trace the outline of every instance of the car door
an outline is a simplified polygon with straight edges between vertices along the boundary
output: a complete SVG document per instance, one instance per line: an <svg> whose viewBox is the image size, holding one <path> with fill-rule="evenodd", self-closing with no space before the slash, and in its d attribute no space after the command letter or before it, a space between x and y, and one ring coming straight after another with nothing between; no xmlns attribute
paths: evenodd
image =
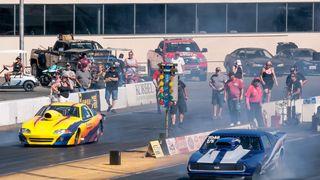
<svg viewBox="0 0 320 180"><path fill-rule="evenodd" d="M88 107L84 105L84 106L81 107L82 119L82 121L86 122L85 123L85 127L87 132L91 131L94 127L95 125L93 121L92 120L93 115L89 108Z"/></svg>

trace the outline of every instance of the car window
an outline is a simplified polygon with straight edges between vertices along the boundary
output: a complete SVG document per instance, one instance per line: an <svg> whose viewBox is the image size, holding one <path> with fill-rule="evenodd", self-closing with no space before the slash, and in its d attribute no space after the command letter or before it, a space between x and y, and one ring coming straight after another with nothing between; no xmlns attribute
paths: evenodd
<svg viewBox="0 0 320 180"><path fill-rule="evenodd" d="M83 120L84 119L88 119L92 117L92 114L90 110L87 106L83 106L81 107L82 115Z"/></svg>
<svg viewBox="0 0 320 180"><path fill-rule="evenodd" d="M236 138L240 140L240 144L242 145L243 149L251 150L255 150L258 151L262 149L261 146L260 142L260 138L259 137L247 136L208 136L201 148L203 150L214 149L216 148L216 144L215 144L218 139L229 137Z"/></svg>
<svg viewBox="0 0 320 180"><path fill-rule="evenodd" d="M68 116L79 117L79 109L77 107L71 106L44 106L44 107L40 109L40 111L36 114L42 116L43 116L46 111L50 110L54 110L60 113L64 116Z"/></svg>
<svg viewBox="0 0 320 180"><path fill-rule="evenodd" d="M309 58L313 57L313 51L307 50L300 50L298 51L294 51L293 54L294 57L301 57L299 58L309 57Z"/></svg>
<svg viewBox="0 0 320 180"><path fill-rule="evenodd" d="M95 42L93 43L94 49L103 49L103 48L99 43Z"/></svg>
<svg viewBox="0 0 320 180"><path fill-rule="evenodd" d="M246 51L245 50L242 50L238 51L238 53L237 58L242 59L246 58Z"/></svg>
<svg viewBox="0 0 320 180"><path fill-rule="evenodd" d="M93 44L90 42L77 42L75 43L71 43L70 48L73 49L94 49Z"/></svg>
<svg viewBox="0 0 320 180"><path fill-rule="evenodd" d="M263 50L262 53L264 55L261 55L268 58L272 58L272 54L269 52L265 50Z"/></svg>
<svg viewBox="0 0 320 180"><path fill-rule="evenodd" d="M200 50L196 43L194 42L170 42L172 43L167 43L166 51L169 52L200 52Z"/></svg>
<svg viewBox="0 0 320 180"><path fill-rule="evenodd" d="M261 138L261 140L265 149L270 149L271 148L271 144L267 136L265 135L264 134Z"/></svg>

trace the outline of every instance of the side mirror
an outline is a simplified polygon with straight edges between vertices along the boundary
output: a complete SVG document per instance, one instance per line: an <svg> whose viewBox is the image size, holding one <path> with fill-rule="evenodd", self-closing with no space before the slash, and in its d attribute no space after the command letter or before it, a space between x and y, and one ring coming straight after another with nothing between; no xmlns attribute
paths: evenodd
<svg viewBox="0 0 320 180"><path fill-rule="evenodd" d="M206 48L202 48L202 52L208 52L208 49Z"/></svg>
<svg viewBox="0 0 320 180"><path fill-rule="evenodd" d="M154 52L161 53L161 49L159 48L158 48L154 50L156 51Z"/></svg>

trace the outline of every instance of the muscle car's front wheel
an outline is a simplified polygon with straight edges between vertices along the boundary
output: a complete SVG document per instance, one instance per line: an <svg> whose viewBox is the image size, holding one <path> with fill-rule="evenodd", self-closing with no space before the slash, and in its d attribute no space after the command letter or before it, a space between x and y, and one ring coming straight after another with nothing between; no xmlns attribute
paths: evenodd
<svg viewBox="0 0 320 180"><path fill-rule="evenodd" d="M74 143L75 146L81 143L79 142L80 140L80 130L77 130L74 141Z"/></svg>
<svg viewBox="0 0 320 180"><path fill-rule="evenodd" d="M96 131L97 137L96 142L98 142L103 133L103 125L101 121L98 126L99 126L97 129L97 133Z"/></svg>

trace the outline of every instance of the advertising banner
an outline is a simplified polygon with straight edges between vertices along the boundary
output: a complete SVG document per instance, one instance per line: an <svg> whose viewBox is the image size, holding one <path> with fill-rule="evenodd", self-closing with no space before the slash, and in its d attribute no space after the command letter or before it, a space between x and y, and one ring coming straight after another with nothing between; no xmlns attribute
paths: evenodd
<svg viewBox="0 0 320 180"><path fill-rule="evenodd" d="M79 102L82 103L86 104L86 105L92 109L97 110L95 111L99 111L101 110L100 101L99 91L91 91L87 92L83 92L79 93Z"/></svg>

